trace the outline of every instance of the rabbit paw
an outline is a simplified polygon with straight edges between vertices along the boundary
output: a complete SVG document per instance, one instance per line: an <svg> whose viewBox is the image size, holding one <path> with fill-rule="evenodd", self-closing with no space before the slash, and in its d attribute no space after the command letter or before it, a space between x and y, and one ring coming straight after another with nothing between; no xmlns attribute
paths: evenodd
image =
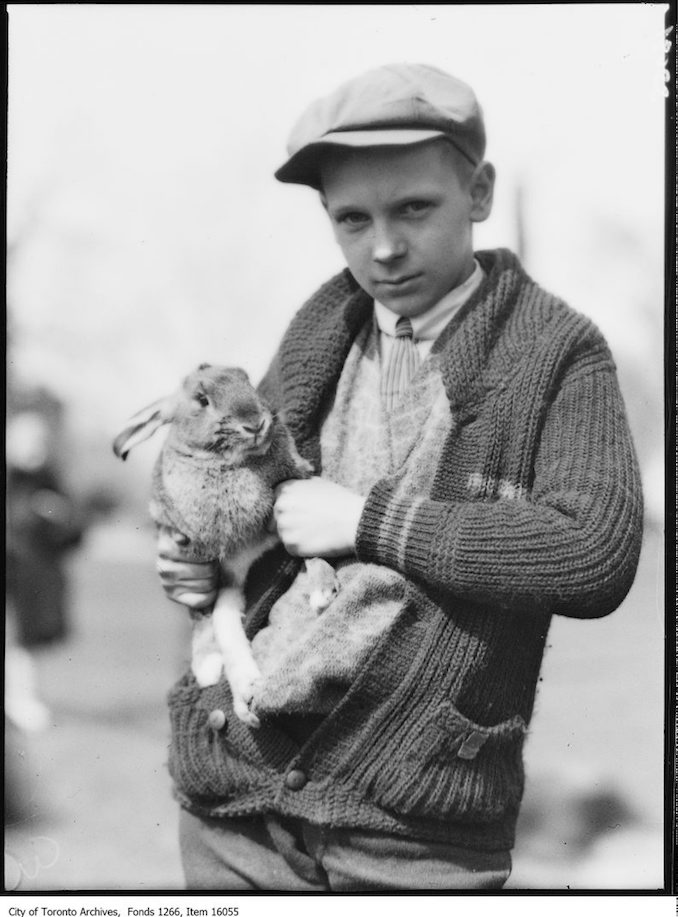
<svg viewBox="0 0 678 917"><path fill-rule="evenodd" d="M255 686L261 676L258 668L252 659L248 665L242 667L239 671L230 675L229 682L233 699L233 708L236 715L241 721L251 728L258 728L261 722L251 708Z"/></svg>
<svg viewBox="0 0 678 917"><path fill-rule="evenodd" d="M202 688L209 687L217 684L221 677L223 669L223 658L219 652L212 652L193 660L192 666L192 670L198 684Z"/></svg>
<svg viewBox="0 0 678 917"><path fill-rule="evenodd" d="M319 614L329 606L333 600L336 594L336 590L329 588L316 588L309 594L309 607L314 613Z"/></svg>
<svg viewBox="0 0 678 917"><path fill-rule="evenodd" d="M260 727L260 721L254 712L253 713L248 704L252 701L247 702L241 699L235 698L233 704L236 716L246 725L251 728L256 729Z"/></svg>
<svg viewBox="0 0 678 917"><path fill-rule="evenodd" d="M329 606L338 593L339 585L334 568L328 562L321 558L306 558L305 564L309 585L309 607L314 613L319 614Z"/></svg>

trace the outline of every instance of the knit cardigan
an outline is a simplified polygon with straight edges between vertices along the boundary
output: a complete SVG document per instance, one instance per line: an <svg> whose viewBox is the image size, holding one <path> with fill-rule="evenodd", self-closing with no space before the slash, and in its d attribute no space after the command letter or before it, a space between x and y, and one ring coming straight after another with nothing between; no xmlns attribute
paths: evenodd
<svg viewBox="0 0 678 917"><path fill-rule="evenodd" d="M299 745L282 724L268 723L253 731L234 717L226 683L200 691L189 672L170 693L172 736L169 765L180 804L197 814L226 817L272 812L321 824L369 829L487 850L510 850L524 785L522 754L551 615L593 619L611 613L629 592L637 566L642 532L642 501L638 470L611 354L595 325L531 281L511 252L497 249L476 255L488 276L434 346L443 353L443 377L453 421L428 496L400 497L393 479L381 479L370 491L358 528L357 559L389 566L407 576L407 601L336 708ZM372 302L346 270L324 285L296 314L260 390L284 415L302 454L320 469L319 425L353 340L372 312ZM253 636L296 575L300 563L279 548L260 558L249 575L247 629Z"/></svg>

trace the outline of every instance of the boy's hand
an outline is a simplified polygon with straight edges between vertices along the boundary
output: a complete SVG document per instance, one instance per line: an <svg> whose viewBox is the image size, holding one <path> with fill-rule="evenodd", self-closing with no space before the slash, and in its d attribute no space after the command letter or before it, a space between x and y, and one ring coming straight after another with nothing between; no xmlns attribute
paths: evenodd
<svg viewBox="0 0 678 917"><path fill-rule="evenodd" d="M195 610L207 608L216 600L219 583L219 561L200 563L186 560L185 547L188 543L188 538L177 531L163 526L159 531L158 542L157 570L166 595L172 600Z"/></svg>
<svg viewBox="0 0 678 917"><path fill-rule="evenodd" d="M301 557L331 557L354 553L358 524L366 501L363 497L341 486L317 477L306 480L295 480L284 482L276 488L273 520L278 535L289 554Z"/></svg>

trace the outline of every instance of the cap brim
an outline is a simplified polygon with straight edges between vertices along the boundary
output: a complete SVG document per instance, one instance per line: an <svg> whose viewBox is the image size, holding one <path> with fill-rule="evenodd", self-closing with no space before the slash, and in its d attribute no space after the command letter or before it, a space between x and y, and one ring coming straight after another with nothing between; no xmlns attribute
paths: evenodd
<svg viewBox="0 0 678 917"><path fill-rule="evenodd" d="M320 154L323 149L342 147L355 148L363 148L385 146L407 146L425 142L446 135L444 131L429 129L394 129L390 128L354 131L339 131L328 133L319 140L305 145L287 160L274 174L276 179L282 182L308 185L316 189L320 189L320 178L319 174Z"/></svg>

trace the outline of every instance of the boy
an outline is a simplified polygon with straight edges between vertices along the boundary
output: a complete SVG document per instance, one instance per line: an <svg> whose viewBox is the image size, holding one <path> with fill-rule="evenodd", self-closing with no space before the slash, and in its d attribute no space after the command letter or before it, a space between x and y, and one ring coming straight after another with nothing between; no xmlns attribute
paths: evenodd
<svg viewBox="0 0 678 917"><path fill-rule="evenodd" d="M317 189L348 267L325 285L296 314L260 389L287 420L301 454L313 463L318 476L278 487L273 521L283 545L259 561L249 576L247 627L253 637L294 581L303 557L345 558L388 568L401 584L399 612L334 708L308 717L274 716L253 732L235 719L224 684L200 692L189 674L169 698L173 731L169 764L182 810L181 844L189 888L292 890L498 889L506 882L524 780L522 753L550 618L554 614L583 618L603 616L617 608L633 582L640 548L642 508L638 471L609 349L592 323L537 286L508 250L474 252L472 228L491 212L495 169L486 160L483 115L469 86L429 66L393 65L366 73L309 107L291 134L288 160L275 175ZM169 597L197 608L210 604L216 590L214 566L185 564L177 538L161 536L159 567ZM369 615L371 602L366 578L363 614Z"/></svg>

